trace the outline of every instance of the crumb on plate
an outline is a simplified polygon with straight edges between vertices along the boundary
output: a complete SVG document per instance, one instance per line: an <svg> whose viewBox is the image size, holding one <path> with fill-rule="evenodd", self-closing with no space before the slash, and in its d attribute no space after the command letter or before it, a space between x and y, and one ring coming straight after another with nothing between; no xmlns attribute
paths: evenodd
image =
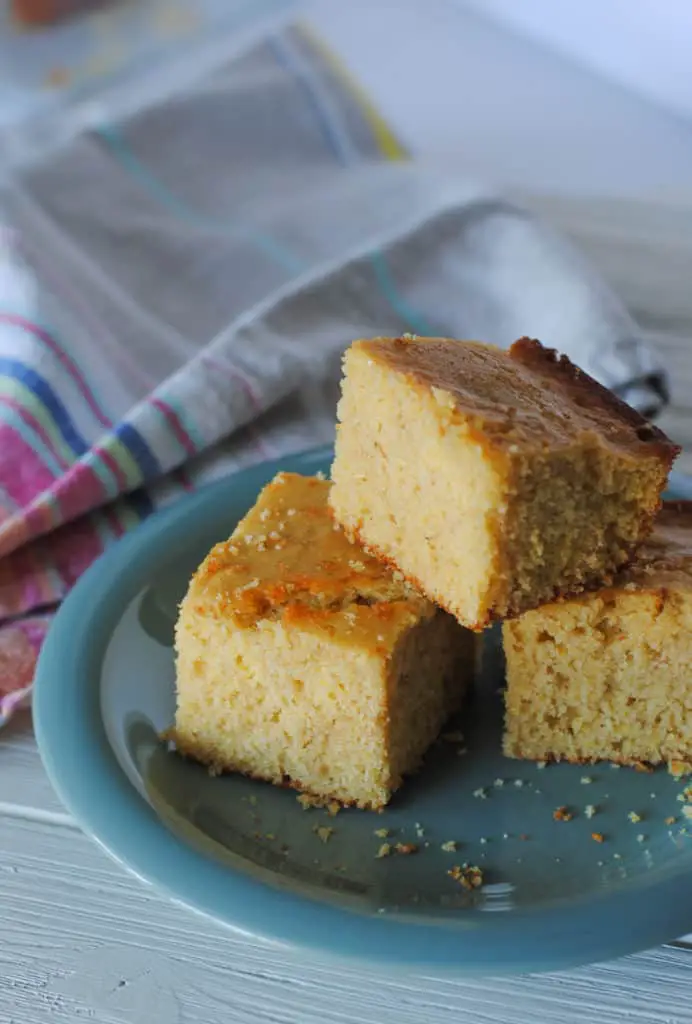
<svg viewBox="0 0 692 1024"><path fill-rule="evenodd" d="M483 874L481 870L478 866L464 864L455 866L447 872L450 877L460 884L463 889L472 890L480 887L483 883Z"/></svg>

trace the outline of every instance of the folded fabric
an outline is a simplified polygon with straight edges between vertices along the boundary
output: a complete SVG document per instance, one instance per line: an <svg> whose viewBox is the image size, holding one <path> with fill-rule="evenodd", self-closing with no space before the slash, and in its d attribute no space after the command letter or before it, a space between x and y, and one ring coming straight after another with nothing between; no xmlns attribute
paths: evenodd
<svg viewBox="0 0 692 1024"><path fill-rule="evenodd" d="M0 244L0 714L5 718L29 692L35 658L55 606L102 549L158 508L203 482L254 461L328 441L332 438L341 352L354 336L409 333L477 338L505 345L527 333L564 352L590 373L651 414L665 401L665 375L622 306L567 243L534 218L475 185L404 160L402 148L320 45L295 28L282 31L185 93L120 125L108 125L78 138L40 164L16 173L2 192L8 225Z"/></svg>

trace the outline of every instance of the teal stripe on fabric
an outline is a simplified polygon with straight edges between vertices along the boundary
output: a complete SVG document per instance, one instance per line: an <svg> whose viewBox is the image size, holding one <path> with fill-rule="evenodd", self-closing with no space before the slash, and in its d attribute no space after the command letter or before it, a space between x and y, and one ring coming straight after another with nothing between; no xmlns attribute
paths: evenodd
<svg viewBox="0 0 692 1024"><path fill-rule="evenodd" d="M381 292L392 308L412 329L414 333L425 336L432 336L438 333L435 329L420 312L413 308L399 292L392 277L390 269L381 252L373 252L369 258L374 271L375 277Z"/></svg>
<svg viewBox="0 0 692 1024"><path fill-rule="evenodd" d="M270 45L277 62L300 85L311 107L324 138L340 165L345 168L353 165L358 153L347 129L330 103L324 98L317 75L303 66L305 62L283 38L276 38ZM110 153L120 164L152 197L182 221L207 230L219 231L219 221L199 214L176 196L136 155L120 132L112 124L97 128L97 135L108 145ZM422 313L413 307L400 292L383 253L376 250L365 257L371 264L375 281L382 296L396 314L413 333L424 335L434 335L438 332ZM237 231L247 236L270 258L290 273L302 273L308 268L306 262L269 235L239 224L227 223L227 229ZM185 421L180 410L176 407L177 412L191 436L195 436L189 420Z"/></svg>
<svg viewBox="0 0 692 1024"><path fill-rule="evenodd" d="M84 458L90 468L98 478L104 489L105 497L114 498L120 493L120 485L111 470L100 457L92 452L89 452Z"/></svg>
<svg viewBox="0 0 692 1024"><path fill-rule="evenodd" d="M319 79L286 39L275 39L272 43L272 49L279 63L301 86L325 138L338 162L345 168L354 162L357 152L346 126L339 117L331 102L323 95ZM405 298L400 294L384 256L379 250L374 250L368 258L373 268L375 279L381 293L392 309L416 334L433 335L437 332L422 314L411 306Z"/></svg>
<svg viewBox="0 0 692 1024"><path fill-rule="evenodd" d="M162 205L181 220L199 228L219 232L219 220L204 216L189 207L173 193L166 186L135 154L120 133L112 126L102 126L95 130L98 135L108 146L111 153L131 176ZM289 272L298 273L304 269L303 262L277 240L266 234L250 228L240 223L234 225L226 223L225 227L248 237L270 258Z"/></svg>

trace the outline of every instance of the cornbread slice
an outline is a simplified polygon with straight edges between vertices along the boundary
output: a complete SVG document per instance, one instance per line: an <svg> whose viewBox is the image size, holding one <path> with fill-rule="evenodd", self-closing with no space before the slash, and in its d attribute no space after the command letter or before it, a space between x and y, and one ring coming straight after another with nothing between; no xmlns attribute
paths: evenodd
<svg viewBox="0 0 692 1024"><path fill-rule="evenodd" d="M622 763L692 761L692 502L665 503L653 532L632 565L620 572L609 588L536 609L502 626L507 668L505 752L508 756L544 760L590 761L604 759Z"/></svg>
<svg viewBox="0 0 692 1024"><path fill-rule="evenodd" d="M482 343L409 337L355 341L345 355L331 505L348 535L401 570L423 593L475 630L563 595L601 584L632 555L651 528L670 465L679 450L663 433L568 361L534 340L523 338L506 351Z"/></svg>
<svg viewBox="0 0 692 1024"><path fill-rule="evenodd" d="M174 737L178 749L218 771L238 771L279 784L289 784L321 797L375 809L385 805L406 774L414 770L449 715L459 709L473 668L474 637L347 538L329 514L327 481L283 473L267 486L229 540L214 547L195 575L182 604L176 630L177 702Z"/></svg>

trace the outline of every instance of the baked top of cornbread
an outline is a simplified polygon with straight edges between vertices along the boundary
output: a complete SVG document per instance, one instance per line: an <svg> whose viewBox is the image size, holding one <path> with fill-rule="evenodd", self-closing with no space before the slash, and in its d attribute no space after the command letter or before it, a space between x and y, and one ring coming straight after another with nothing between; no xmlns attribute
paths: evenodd
<svg viewBox="0 0 692 1024"><path fill-rule="evenodd" d="M194 576L188 598L205 613L232 621L238 628L250 628L263 619L279 619L287 626L324 631L334 640L372 647L376 650L386 650L403 628L434 612L434 606L409 586L401 574L394 572L347 539L331 516L327 500L331 484L324 480L281 472L261 493L256 504L236 528L229 540L215 545Z"/></svg>
<svg viewBox="0 0 692 1024"><path fill-rule="evenodd" d="M499 447L560 444L591 438L627 453L672 460L680 449L660 430L646 421L641 415L554 350L545 348L539 341L523 337L506 351L486 343L408 336L393 339L379 338L354 342L352 349L406 377L411 386L431 391L447 421L463 425L471 436L477 435Z"/></svg>

